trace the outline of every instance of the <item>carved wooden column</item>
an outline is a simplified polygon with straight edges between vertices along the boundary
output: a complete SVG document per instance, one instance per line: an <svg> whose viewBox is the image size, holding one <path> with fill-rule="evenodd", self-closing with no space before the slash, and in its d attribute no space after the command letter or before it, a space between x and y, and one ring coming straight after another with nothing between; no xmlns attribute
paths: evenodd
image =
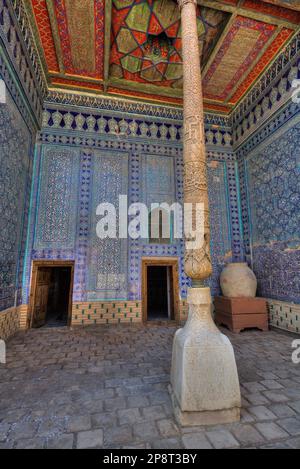
<svg viewBox="0 0 300 469"><path fill-rule="evenodd" d="M202 203L204 210L204 234L203 245L197 249L186 249L185 256L185 272L192 280L194 284L207 278L212 274L212 267L210 255L210 234L207 178L203 102L201 75L200 57L196 17L196 0L178 0L179 5L182 10L182 41L183 69L184 79L183 84L184 106L184 165L185 169L184 182L184 203Z"/></svg>
<svg viewBox="0 0 300 469"><path fill-rule="evenodd" d="M187 248L193 236L186 235L185 264L185 272L192 280L192 287L188 292L187 302L189 307L189 315L185 327L177 332L174 338L170 389L175 415L179 423L184 426L218 424L239 420L240 415L241 399L238 376L233 349L227 337L221 334L213 321L211 312L212 306L210 288L203 287L203 281L212 274L212 266L210 252L210 237L208 191L207 180L203 104L200 59L196 13L197 4L196 0L177 0L181 10L184 81L184 164L185 169L184 184L184 203L203 204L204 228L201 233L203 243L192 249ZM195 208L192 214L195 219ZM185 216L189 215L185 208Z"/></svg>

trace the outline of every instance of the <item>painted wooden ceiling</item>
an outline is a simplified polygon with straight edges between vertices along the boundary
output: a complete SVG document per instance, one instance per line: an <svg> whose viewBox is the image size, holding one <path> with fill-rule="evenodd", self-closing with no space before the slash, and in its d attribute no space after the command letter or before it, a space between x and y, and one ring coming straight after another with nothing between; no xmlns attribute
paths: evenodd
<svg viewBox="0 0 300 469"><path fill-rule="evenodd" d="M57 88L83 92L129 97L141 100L182 105L182 70L180 14L175 0L31 0L26 3L51 89ZM256 81L264 70L275 58L300 27L300 8L298 0L198 0L197 18L202 67L205 108L214 112L229 113Z"/></svg>

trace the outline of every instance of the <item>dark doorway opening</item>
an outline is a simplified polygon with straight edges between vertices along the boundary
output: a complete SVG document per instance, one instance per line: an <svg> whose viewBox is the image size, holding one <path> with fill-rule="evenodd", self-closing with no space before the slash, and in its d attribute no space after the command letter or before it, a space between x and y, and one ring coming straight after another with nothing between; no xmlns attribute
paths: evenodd
<svg viewBox="0 0 300 469"><path fill-rule="evenodd" d="M41 265L34 265L33 274L31 300L32 304L31 309L32 313L31 318L31 327L38 328L43 326L54 327L68 326L71 312L71 302L73 279L73 265L55 265L49 266L45 260Z"/></svg>
<svg viewBox="0 0 300 469"><path fill-rule="evenodd" d="M172 267L168 266L148 266L147 271L147 304L148 320L170 320L174 319L173 290L173 284Z"/></svg>
<svg viewBox="0 0 300 469"><path fill-rule="evenodd" d="M50 269L51 273L49 289L49 294L47 304L46 325L50 327L61 326L66 326L68 322L69 308L69 294L71 282L71 267L56 267Z"/></svg>

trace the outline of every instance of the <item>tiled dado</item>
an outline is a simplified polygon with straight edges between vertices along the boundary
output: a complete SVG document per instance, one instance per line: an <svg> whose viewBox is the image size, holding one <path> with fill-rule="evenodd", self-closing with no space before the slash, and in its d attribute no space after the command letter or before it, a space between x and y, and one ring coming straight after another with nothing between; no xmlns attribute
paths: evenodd
<svg viewBox="0 0 300 469"><path fill-rule="evenodd" d="M95 302L73 303L72 312L72 317L71 326L106 324L131 323L139 323L143 321L142 312L142 301L119 301L115 302L111 301L109 302ZM180 321L185 321L187 318L188 307L186 301L180 301Z"/></svg>
<svg viewBox="0 0 300 469"><path fill-rule="evenodd" d="M142 321L141 302L137 301L122 301L110 302L105 301L101 302L95 302L73 303L71 325L74 326L100 324L136 323Z"/></svg>
<svg viewBox="0 0 300 469"><path fill-rule="evenodd" d="M291 332L300 334L300 304L289 303L271 299L268 299L269 315L270 321L270 325L277 328Z"/></svg>
<svg viewBox="0 0 300 469"><path fill-rule="evenodd" d="M73 303L72 312L72 317L71 326L84 326L102 324L135 323L142 323L142 301L125 301L109 302L95 302ZM14 335L19 330L27 330L28 305L22 305L16 308L10 308L0 313L0 339L5 340ZM187 318L188 308L186 301L182 300L179 307L180 315L180 322L184 322Z"/></svg>
<svg viewBox="0 0 300 469"><path fill-rule="evenodd" d="M4 311L0 312L0 339L5 340L14 335L18 330L22 329L26 329L27 319L27 309L28 309L27 305L23 305L16 308L11 308Z"/></svg>

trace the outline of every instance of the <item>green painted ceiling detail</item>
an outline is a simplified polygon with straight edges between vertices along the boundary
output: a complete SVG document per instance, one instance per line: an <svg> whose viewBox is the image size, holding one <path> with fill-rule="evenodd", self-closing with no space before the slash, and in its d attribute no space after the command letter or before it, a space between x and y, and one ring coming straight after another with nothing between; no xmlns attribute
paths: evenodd
<svg viewBox="0 0 300 469"><path fill-rule="evenodd" d="M113 0L111 63L110 73L112 77L143 83L153 83L157 85L176 88L182 88L181 24L179 8L175 0L145 0L129 1ZM202 64L206 63L229 18L227 13L208 8L199 8L197 22L200 41L200 49L202 53Z"/></svg>

